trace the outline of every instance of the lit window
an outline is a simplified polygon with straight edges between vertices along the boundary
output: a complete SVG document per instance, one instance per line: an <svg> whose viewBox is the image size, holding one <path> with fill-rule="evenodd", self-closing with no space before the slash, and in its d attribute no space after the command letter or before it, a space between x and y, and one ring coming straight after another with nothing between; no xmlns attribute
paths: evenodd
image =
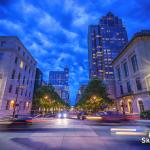
<svg viewBox="0 0 150 150"><path fill-rule="evenodd" d="M24 65L23 61L21 61L20 64L20 68L22 69Z"/></svg>
<svg viewBox="0 0 150 150"><path fill-rule="evenodd" d="M29 102L26 102L26 108L29 108Z"/></svg>
<svg viewBox="0 0 150 150"><path fill-rule="evenodd" d="M109 72L109 74L113 74L113 72Z"/></svg>
<svg viewBox="0 0 150 150"><path fill-rule="evenodd" d="M98 70L99 72L103 72L103 70Z"/></svg>
<svg viewBox="0 0 150 150"><path fill-rule="evenodd" d="M16 101L12 100L10 102L10 108L14 108L15 102Z"/></svg>
<svg viewBox="0 0 150 150"><path fill-rule="evenodd" d="M24 101L24 110L28 110L30 107L30 102L26 101L25 103Z"/></svg>

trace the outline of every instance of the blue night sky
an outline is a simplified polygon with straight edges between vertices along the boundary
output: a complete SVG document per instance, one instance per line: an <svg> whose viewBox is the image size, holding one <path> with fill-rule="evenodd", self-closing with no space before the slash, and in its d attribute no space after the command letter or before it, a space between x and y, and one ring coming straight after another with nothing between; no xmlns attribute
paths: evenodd
<svg viewBox="0 0 150 150"><path fill-rule="evenodd" d="M44 76L45 80L48 80L48 74L50 70L59 70L63 69L67 65L70 69L70 83L71 103L74 104L75 99L77 90L80 83L84 83L88 81L88 59L87 38L88 24L96 24L99 22L99 18L104 15L109 11L111 11L116 15L123 19L123 22L127 29L128 35L130 39L134 33L142 29L146 29L150 28L150 0L0 0L0 35L14 35L18 36L27 48L32 54L38 62L38 67L44 72Z"/></svg>

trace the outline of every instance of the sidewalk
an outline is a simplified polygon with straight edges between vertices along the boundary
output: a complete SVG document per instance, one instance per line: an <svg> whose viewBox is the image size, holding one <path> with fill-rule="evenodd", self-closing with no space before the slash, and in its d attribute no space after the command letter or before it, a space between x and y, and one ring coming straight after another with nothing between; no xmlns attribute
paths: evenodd
<svg viewBox="0 0 150 150"><path fill-rule="evenodd" d="M150 127L150 120L136 120L137 123L139 123L139 125L145 125L149 127Z"/></svg>
<svg viewBox="0 0 150 150"><path fill-rule="evenodd" d="M5 139L2 137L0 137L0 146L1 144L0 149L3 150L8 150L12 149L17 150L28 150L26 149L31 150L32 148L27 147L23 145L21 145L18 143L17 143L10 139L9 138Z"/></svg>
<svg viewBox="0 0 150 150"><path fill-rule="evenodd" d="M2 116L4 117L0 116L0 123L1 125L5 125L6 123L6 125L12 123L12 118L14 117L10 116L4 116L6 117Z"/></svg>
<svg viewBox="0 0 150 150"><path fill-rule="evenodd" d="M144 123L149 123L150 126L150 120L137 120L137 122Z"/></svg>

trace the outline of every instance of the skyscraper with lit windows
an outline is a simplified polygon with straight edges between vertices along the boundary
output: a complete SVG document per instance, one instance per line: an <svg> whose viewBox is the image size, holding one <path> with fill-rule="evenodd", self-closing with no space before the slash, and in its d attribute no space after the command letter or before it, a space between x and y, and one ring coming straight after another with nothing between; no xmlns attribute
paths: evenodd
<svg viewBox="0 0 150 150"><path fill-rule="evenodd" d="M103 80L109 80L113 79L113 73L112 64L111 66L112 61L120 52L127 43L128 42L127 33L125 28L123 24L121 19L116 16L115 16L110 12L108 12L106 16L103 16L100 20L98 25L91 25L89 26L88 37L88 44L89 64L89 76L90 78L97 77Z"/></svg>
<svg viewBox="0 0 150 150"><path fill-rule="evenodd" d="M59 95L65 102L69 103L69 82L68 84L69 80L69 70L66 66L63 71L50 71L49 74L49 84L53 85L55 89L55 90Z"/></svg>

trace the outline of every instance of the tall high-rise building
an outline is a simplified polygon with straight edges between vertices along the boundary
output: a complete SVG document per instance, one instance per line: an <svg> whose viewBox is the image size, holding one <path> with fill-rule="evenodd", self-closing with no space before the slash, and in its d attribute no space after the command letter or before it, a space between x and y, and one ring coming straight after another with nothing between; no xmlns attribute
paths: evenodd
<svg viewBox="0 0 150 150"><path fill-rule="evenodd" d="M35 90L41 87L43 82L43 75L42 71L38 68L36 68L35 82L34 89Z"/></svg>
<svg viewBox="0 0 150 150"><path fill-rule="evenodd" d="M64 101L69 103L69 82L68 84L69 78L69 69L67 67L63 69L65 70L63 71L50 71L49 74L49 83L53 85L55 89L55 90Z"/></svg>
<svg viewBox="0 0 150 150"><path fill-rule="evenodd" d="M108 12L107 15L102 17L98 25L91 25L89 26L88 37L88 44L89 64L89 76L90 78L95 77L97 77L103 80L108 80L113 78L113 73L112 64L111 66L112 61L120 52L127 43L128 42L127 33L125 28L123 24L121 19L116 16L115 16L110 12Z"/></svg>
<svg viewBox="0 0 150 150"><path fill-rule="evenodd" d="M81 97L85 90L87 86L87 84L81 84L77 92L76 99L76 103L78 103L80 101Z"/></svg>

